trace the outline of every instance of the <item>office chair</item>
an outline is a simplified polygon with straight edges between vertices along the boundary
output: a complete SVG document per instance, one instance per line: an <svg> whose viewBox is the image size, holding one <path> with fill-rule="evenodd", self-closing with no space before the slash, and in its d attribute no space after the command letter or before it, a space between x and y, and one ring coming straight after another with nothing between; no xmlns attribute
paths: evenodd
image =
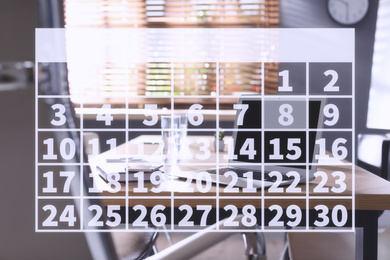
<svg viewBox="0 0 390 260"><path fill-rule="evenodd" d="M359 134L358 136L357 165L389 181L389 171L390 167L389 163L390 147L390 137L386 135L382 134Z"/></svg>

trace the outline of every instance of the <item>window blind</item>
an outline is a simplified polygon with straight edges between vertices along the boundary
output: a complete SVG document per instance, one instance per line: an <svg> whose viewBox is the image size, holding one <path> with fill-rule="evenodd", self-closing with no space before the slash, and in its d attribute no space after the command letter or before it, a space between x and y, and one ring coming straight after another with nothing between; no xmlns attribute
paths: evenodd
<svg viewBox="0 0 390 260"><path fill-rule="evenodd" d="M265 93L275 93L278 83L277 64L266 64L264 69L260 63L222 63L218 64L205 62L193 63L169 63L160 62L131 64L118 62L108 57L109 52L104 52L105 57L100 58L96 65L81 73L77 71L77 61L68 60L69 80L70 90L74 102L79 102L76 97L81 97L81 91L84 104L109 103L113 104L123 102L122 95L161 97L173 94L177 96L208 96L216 94L230 96L245 93L262 93L262 76L266 84ZM278 27L279 21L279 4L277 0L130 0L64 0L65 23L67 28L235 28L269 28ZM169 99L160 98L158 102L169 102ZM237 42L241 39L231 39Z"/></svg>

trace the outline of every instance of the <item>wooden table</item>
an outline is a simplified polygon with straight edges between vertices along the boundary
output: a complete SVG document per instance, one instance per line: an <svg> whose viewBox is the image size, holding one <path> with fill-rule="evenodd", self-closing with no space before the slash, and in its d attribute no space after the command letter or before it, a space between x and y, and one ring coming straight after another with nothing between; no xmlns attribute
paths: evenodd
<svg viewBox="0 0 390 260"><path fill-rule="evenodd" d="M383 179L359 167L355 166L355 178L353 178L351 163L344 165L327 165L319 166L317 170L327 172L342 171L346 173L345 183L347 187L344 192L333 196L341 197L345 196L347 201L351 201L353 194L353 190L355 191L354 200L356 205L346 204L349 210L355 210L356 221L355 223L356 227L363 227L363 255L364 259L376 259L377 251L377 226L378 210L390 210L390 182ZM157 204L166 204L168 208L172 205L161 197L168 197L175 196L179 197L192 196L186 200L186 204L192 206L196 206L198 202L197 198L218 196L221 198L226 195L223 191L224 187L218 187L214 185L207 193L196 192L189 194L185 192L179 192L188 187L182 180L176 179L168 181L172 184L164 191L158 194L158 197L150 200L143 200L144 206L153 206ZM146 154L154 151L159 144L145 144L143 140L155 140L156 137L146 136L141 136L104 154L104 156L123 155L133 153L138 150L141 142ZM325 197L330 195L328 193L324 194L314 193L313 189L320 181L316 179L307 185L302 183L299 186L303 192L294 195L294 197L302 196L302 198L316 196L316 204L324 204L331 208L333 203L339 203L339 200L333 201ZM122 206L126 205L123 197L133 198L141 195L139 194L133 194L132 187L136 184L130 183L128 187L124 184L118 193L112 194L104 191L103 196L110 199L110 203L116 203ZM239 196L243 198L241 201L237 201L237 206L242 207L247 203L244 196L286 196L285 193L274 194L269 194L267 190L258 189L255 193L251 193L227 194L231 196ZM210 146L211 155L208 161L215 162L218 156L219 163L227 163L223 156L226 152L226 146L225 150L217 155ZM187 170L198 170L202 168L210 168L210 166L188 166L180 168ZM196 141L192 141L188 148L192 151L197 151L199 145ZM207 138L212 146L213 137L197 136L190 136L190 140L196 140L196 138ZM289 204L287 200L281 199L277 203L283 207L287 207ZM334 183L334 179L329 178L325 186L330 188ZM298 199L297 205L305 209L307 205ZM154 186L150 183L145 183L145 187L149 190ZM157 196L154 194L148 193L141 196ZM313 208L309 203L309 209ZM308 190L308 196L305 195ZM185 163L185 160L180 163Z"/></svg>

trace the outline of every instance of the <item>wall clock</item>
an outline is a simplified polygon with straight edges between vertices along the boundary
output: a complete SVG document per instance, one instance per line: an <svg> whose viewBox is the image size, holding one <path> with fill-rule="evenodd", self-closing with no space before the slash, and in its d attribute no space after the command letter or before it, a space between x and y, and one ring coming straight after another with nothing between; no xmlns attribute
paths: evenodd
<svg viewBox="0 0 390 260"><path fill-rule="evenodd" d="M359 22L364 18L367 13L369 5L369 0L328 0L327 8L330 16L337 22L344 25L351 25L355 24Z"/></svg>

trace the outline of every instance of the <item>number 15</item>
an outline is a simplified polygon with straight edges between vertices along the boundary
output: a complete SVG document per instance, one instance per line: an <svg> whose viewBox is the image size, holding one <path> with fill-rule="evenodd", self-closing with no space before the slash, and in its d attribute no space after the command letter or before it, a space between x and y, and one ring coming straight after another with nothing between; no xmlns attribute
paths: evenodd
<svg viewBox="0 0 390 260"><path fill-rule="evenodd" d="M287 159L292 160L296 160L302 155L302 151L300 147L295 144L301 144L301 140L298 138L290 138L292 139L288 139L287 148L289 151L293 151L293 153L288 153L286 156ZM269 159L272 160L283 160L283 156L280 152L280 138L275 138L271 140L270 139L270 144L273 145L274 151L274 153L269 155Z"/></svg>

